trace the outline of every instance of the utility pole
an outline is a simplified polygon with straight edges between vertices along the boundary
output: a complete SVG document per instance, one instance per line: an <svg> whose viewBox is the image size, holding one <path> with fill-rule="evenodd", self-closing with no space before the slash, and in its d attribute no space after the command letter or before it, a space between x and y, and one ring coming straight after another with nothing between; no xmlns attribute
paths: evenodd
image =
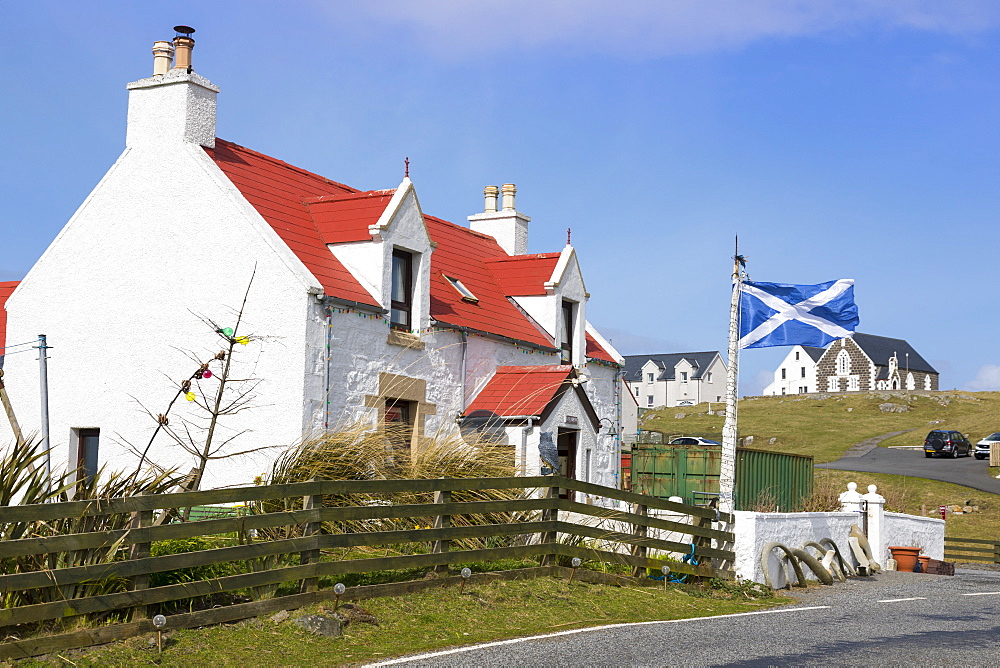
<svg viewBox="0 0 1000 668"><path fill-rule="evenodd" d="M40 365L39 369L41 410L41 441L45 456L46 492L51 489L51 466L48 395L47 364L47 353L48 349L46 335L40 333L38 337L39 361Z"/></svg>
<svg viewBox="0 0 1000 668"><path fill-rule="evenodd" d="M18 422L17 422L13 408L3 382L3 370L0 368L0 398L13 431L17 445L21 446L24 442L23 436Z"/></svg>

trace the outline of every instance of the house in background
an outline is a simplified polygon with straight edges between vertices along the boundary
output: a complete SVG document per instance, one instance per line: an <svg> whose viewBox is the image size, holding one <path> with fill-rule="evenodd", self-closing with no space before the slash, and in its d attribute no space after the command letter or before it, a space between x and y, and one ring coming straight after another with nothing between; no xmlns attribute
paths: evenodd
<svg viewBox="0 0 1000 668"><path fill-rule="evenodd" d="M6 340L31 341L44 332L50 345L48 373L53 466L134 470L162 412L177 431L201 418L219 379L192 375L201 361L211 359L237 336L249 337L234 349L232 377L252 379L245 409L218 421L219 457L256 449L254 453L211 461L202 488L246 483L267 470L282 448L345 423L400 423L407 435L395 447L420 448L435 433L453 433L474 406L497 413L518 466L530 476L540 471L539 443L548 437L566 453L559 463L570 476L613 487L618 483L622 356L587 322L588 293L577 253L570 244L553 253L527 254L529 218L516 209L514 184L486 187L484 210L469 217L469 228L425 214L408 175L393 189L358 190L215 136L217 86L192 70L190 34L173 40L154 44L154 76L130 83L125 150L39 260L6 300ZM36 355L7 355L4 379L25 432L39 430L38 367ZM152 462L186 471L193 458L161 434L147 453ZM194 400L171 403L187 378ZM0 421L0 445L12 441L9 425ZM236 315L247 296L236 333Z"/></svg>
<svg viewBox="0 0 1000 668"><path fill-rule="evenodd" d="M764 388L762 395L804 394L817 391L816 378L816 364L826 350L822 348L796 345L792 349L774 372L774 380Z"/></svg>
<svg viewBox="0 0 1000 668"><path fill-rule="evenodd" d="M855 332L854 337L839 339L830 344L816 364L817 391L826 392L888 390L939 390L939 373L904 340Z"/></svg>
<svg viewBox="0 0 1000 668"><path fill-rule="evenodd" d="M625 356L625 374L624 381L632 392L640 408L688 406L704 402L724 402L727 371L725 363L717 351L704 352Z"/></svg>
<svg viewBox="0 0 1000 668"><path fill-rule="evenodd" d="M0 368L2 370L7 343L5 336L6 326L6 314L5 305L8 298L12 294L18 283L16 282L0 282Z"/></svg>

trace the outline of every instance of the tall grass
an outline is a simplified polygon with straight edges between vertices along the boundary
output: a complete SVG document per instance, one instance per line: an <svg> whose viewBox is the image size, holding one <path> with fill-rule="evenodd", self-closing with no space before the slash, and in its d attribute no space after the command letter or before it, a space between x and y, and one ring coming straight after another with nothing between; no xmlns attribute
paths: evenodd
<svg viewBox="0 0 1000 668"><path fill-rule="evenodd" d="M269 483L290 483L317 479L336 480L434 479L449 478L503 478L516 476L514 448L485 442L467 443L459 434L441 434L422 439L417 447L408 447L410 436L408 428L386 423L375 431L368 422L358 421L304 442L288 451L275 462ZM430 504L435 502L433 493L400 492L391 494L367 493L323 497L324 506L345 506ZM329 533L385 531L432 526L433 516L392 519L360 520L324 524L323 531ZM455 502L513 500L525 497L524 489L496 489L492 490L465 490L452 493L451 500ZM501 512L453 516L453 526L503 523L526 521L531 517L522 513ZM482 540L455 541L468 548L486 546ZM265 512L278 509L262 504L255 510ZM496 538L489 544L496 547Z"/></svg>
<svg viewBox="0 0 1000 668"><path fill-rule="evenodd" d="M179 482L172 471L133 476L117 473L108 473L103 469L91 479L76 480L76 470L54 474L50 483L40 463L45 454L38 443L22 442L11 446L0 460L0 540L5 541L84 533L98 533L130 529L132 514L84 515L51 520L27 521L3 521L2 507L79 500L121 498L135 495L165 493ZM126 558L129 545L120 540L111 546L99 549L84 549L0 558L0 572L7 574L27 572L50 571L61 568L108 563ZM0 605L11 607L91 596L127 590L128 582L122 579L113 579L19 591L7 591L0 594Z"/></svg>

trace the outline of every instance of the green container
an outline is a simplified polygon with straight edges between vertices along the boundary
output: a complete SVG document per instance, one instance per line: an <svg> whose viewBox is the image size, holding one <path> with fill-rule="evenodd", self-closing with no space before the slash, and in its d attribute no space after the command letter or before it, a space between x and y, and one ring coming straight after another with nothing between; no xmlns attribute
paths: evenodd
<svg viewBox="0 0 1000 668"><path fill-rule="evenodd" d="M655 442L641 442L632 445L631 469L630 473L633 492L665 499L675 495L688 504L704 504L719 493L719 477L721 469L721 447L669 445ZM801 455L737 448L736 455L736 475L735 506L737 510L756 508L762 510L789 512L800 510L804 500L811 496L813 487L813 458ZM664 440L650 434L644 441Z"/></svg>

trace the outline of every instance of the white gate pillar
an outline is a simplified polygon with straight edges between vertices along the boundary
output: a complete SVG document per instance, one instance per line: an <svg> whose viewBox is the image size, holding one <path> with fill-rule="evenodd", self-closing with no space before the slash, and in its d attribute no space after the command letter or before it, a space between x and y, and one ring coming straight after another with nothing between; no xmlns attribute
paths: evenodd
<svg viewBox="0 0 1000 668"><path fill-rule="evenodd" d="M877 493L877 486L873 484L868 486L868 493L862 496L867 505L867 538L872 550L874 560L881 565L885 564L888 554L886 539L884 510L885 498Z"/></svg>

